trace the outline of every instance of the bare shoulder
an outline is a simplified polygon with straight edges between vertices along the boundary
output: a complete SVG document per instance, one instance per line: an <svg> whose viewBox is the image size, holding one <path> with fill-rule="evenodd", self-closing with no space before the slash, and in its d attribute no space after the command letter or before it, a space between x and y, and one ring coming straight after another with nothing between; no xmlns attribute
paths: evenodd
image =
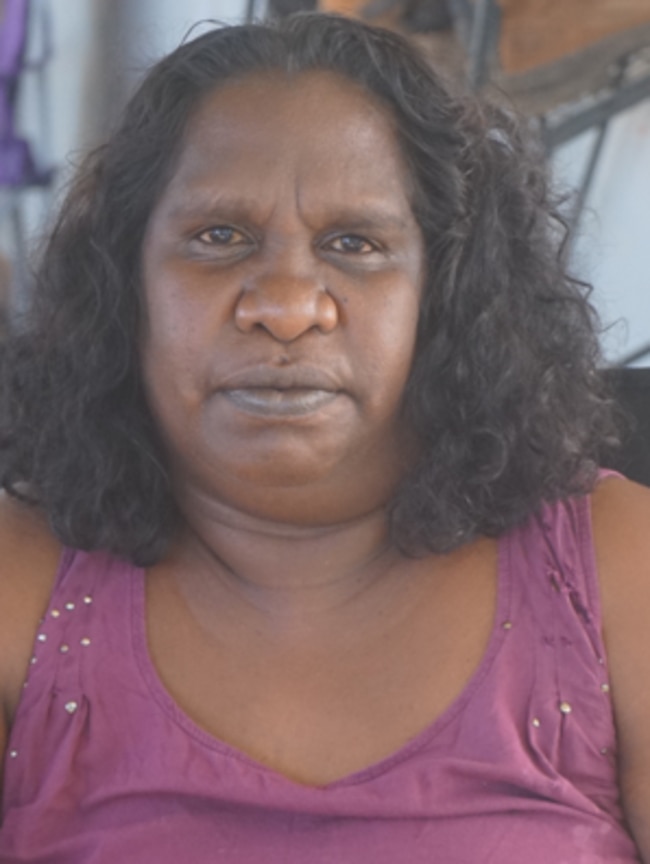
<svg viewBox="0 0 650 864"><path fill-rule="evenodd" d="M35 590L37 581L50 588L54 572L50 573L50 580L43 572L57 568L62 546L52 533L42 512L38 507L28 505L0 491L0 591L18 589L27 580ZM32 578L25 579L28 575Z"/></svg>
<svg viewBox="0 0 650 864"><path fill-rule="evenodd" d="M602 480L592 495L592 519L597 562L601 588L606 635L614 635L620 624L624 624L629 616L638 617L650 614L650 608L643 609L643 600L650 600L650 489L622 478L612 477Z"/></svg>
<svg viewBox="0 0 650 864"><path fill-rule="evenodd" d="M602 597L604 634L610 670L611 688L619 741L619 770L625 812L645 862L650 862L650 489L619 478L608 478L600 483L593 495L592 506L594 537Z"/></svg>
<svg viewBox="0 0 650 864"><path fill-rule="evenodd" d="M22 686L38 623L47 605L55 577L61 550L60 544L52 534L39 510L21 503L2 493L0 499L0 702L3 710L0 716L0 745L2 744L3 730L10 718Z"/></svg>
<svg viewBox="0 0 650 864"><path fill-rule="evenodd" d="M2 620L0 631L0 670L4 667L10 645L15 643L21 629L37 623L48 602L61 553L61 545L51 532L41 511L14 499L4 493L0 493L0 605Z"/></svg>
<svg viewBox="0 0 650 864"><path fill-rule="evenodd" d="M628 542L632 541L631 553L638 552L637 543L650 543L650 533L648 529L648 520L650 516L650 488L616 476L606 478L599 483L592 496L592 511L596 538L602 548L602 554L606 554L611 545L617 553L622 550L618 546L624 548Z"/></svg>

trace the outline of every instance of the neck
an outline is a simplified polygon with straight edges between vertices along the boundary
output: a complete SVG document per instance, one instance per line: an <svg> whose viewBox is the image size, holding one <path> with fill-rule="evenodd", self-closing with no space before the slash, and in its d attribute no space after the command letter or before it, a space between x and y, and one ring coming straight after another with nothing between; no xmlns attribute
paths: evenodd
<svg viewBox="0 0 650 864"><path fill-rule="evenodd" d="M361 606L367 607L369 597L375 597L380 606L386 603L399 554L390 544L385 510L381 508L344 523L322 527L280 524L261 519L230 509L219 502L195 501L187 516L187 523L166 564L172 573L181 574L179 588L187 599L193 597L203 608L207 617L210 608L230 613L247 614L272 626L300 630L318 626Z"/></svg>

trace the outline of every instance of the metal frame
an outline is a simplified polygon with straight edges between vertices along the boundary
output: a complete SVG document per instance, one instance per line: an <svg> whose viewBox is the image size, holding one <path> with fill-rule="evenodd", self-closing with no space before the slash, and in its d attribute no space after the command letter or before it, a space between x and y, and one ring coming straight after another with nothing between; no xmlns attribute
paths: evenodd
<svg viewBox="0 0 650 864"><path fill-rule="evenodd" d="M558 147L590 129L597 130L569 219L570 236L574 238L598 166L612 118L642 101L650 97L650 73L629 82L625 81L630 55L619 60L607 90L596 95L594 102L587 105L577 103L573 112L557 120L544 116L539 118L542 143L548 156ZM468 83L474 89L479 89L488 80L490 60L496 53L498 46L501 16L496 0L447 0L459 39L466 47L468 55ZM621 358L616 365L624 367L650 355L650 342ZM571 255L572 242L565 253Z"/></svg>
<svg viewBox="0 0 650 864"><path fill-rule="evenodd" d="M596 137L592 144L587 163L578 188L570 217L568 221L571 240L567 248L567 254L570 255L577 235L577 229L596 171L604 145L613 113L598 119L597 125L591 122L580 131L586 131L596 125L597 131ZM612 76L611 85L614 89L614 96L618 95L629 64L629 58L625 57L619 61ZM541 123L541 135L542 141L549 156L557 146L566 142L562 140L556 141L553 135L553 128L549 129L548 123ZM584 122L586 111L583 109L578 116ZM566 140L570 140L575 135L571 134Z"/></svg>
<svg viewBox="0 0 650 864"><path fill-rule="evenodd" d="M268 6L267 0L246 0L246 8L244 20L247 25L262 20L266 17Z"/></svg>
<svg viewBox="0 0 650 864"><path fill-rule="evenodd" d="M35 170L32 176L26 177L21 185L0 188L0 223L7 222L7 233L11 246L10 254L11 276L9 310L12 315L21 312L26 305L29 291L28 245L23 208L23 192L37 190L43 198L44 209L48 209L54 170L52 162L50 113L47 87L48 64L52 56L52 29L50 0L31 0L28 11L28 32L26 54L20 73L35 76L39 127L36 142L30 138L29 142ZM34 51L34 40L38 50Z"/></svg>
<svg viewBox="0 0 650 864"><path fill-rule="evenodd" d="M472 88L477 89L487 81L490 56L496 51L501 20L501 12L496 0L447 0L454 27L461 43L466 46L468 58L468 82Z"/></svg>
<svg viewBox="0 0 650 864"><path fill-rule="evenodd" d="M490 57L497 51L501 19L501 14L497 0L448 0L455 27L461 41L466 47L468 55L468 82L472 88L479 89L488 79ZM626 63L625 57L620 64L612 84L613 92L597 100L595 104L577 111L567 118L557 122L544 122L543 127L543 141L548 152L593 127L606 125L613 116L631 107L646 98L650 98L650 74L628 84L623 83Z"/></svg>
<svg viewBox="0 0 650 864"><path fill-rule="evenodd" d="M595 126L599 126L607 122L619 113L650 97L650 74L630 84L621 86L608 96L602 98L592 105L563 120L553 124L546 124L543 134L543 140L549 152L587 130Z"/></svg>
<svg viewBox="0 0 650 864"><path fill-rule="evenodd" d="M619 359L615 365L614 363L614 368L624 368L635 362L644 358L650 355L650 342L649 342L640 348L633 351Z"/></svg>

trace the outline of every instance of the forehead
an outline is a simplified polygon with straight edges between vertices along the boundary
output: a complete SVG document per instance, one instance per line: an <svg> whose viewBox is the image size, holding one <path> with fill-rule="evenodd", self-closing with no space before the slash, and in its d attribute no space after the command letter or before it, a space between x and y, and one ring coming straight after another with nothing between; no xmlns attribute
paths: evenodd
<svg viewBox="0 0 650 864"><path fill-rule="evenodd" d="M274 183L279 189L292 187L295 193L353 197L372 195L386 199L411 200L411 179L396 133L396 121L391 109L359 84L333 72L318 70L291 75L280 72L254 73L221 85L204 96L188 123L178 160L166 194L190 190L188 194L195 195L211 186L236 183L247 187L256 196L270 194Z"/></svg>

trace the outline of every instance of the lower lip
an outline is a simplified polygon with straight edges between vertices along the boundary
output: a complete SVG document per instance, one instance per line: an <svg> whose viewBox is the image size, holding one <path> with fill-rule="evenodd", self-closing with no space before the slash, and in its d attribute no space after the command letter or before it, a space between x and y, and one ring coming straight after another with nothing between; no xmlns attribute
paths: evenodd
<svg viewBox="0 0 650 864"><path fill-rule="evenodd" d="M302 416L314 413L332 403L340 394L336 391L312 389L294 388L281 390L272 388L247 388L223 391L229 400L238 408L248 413L266 417L291 417Z"/></svg>

